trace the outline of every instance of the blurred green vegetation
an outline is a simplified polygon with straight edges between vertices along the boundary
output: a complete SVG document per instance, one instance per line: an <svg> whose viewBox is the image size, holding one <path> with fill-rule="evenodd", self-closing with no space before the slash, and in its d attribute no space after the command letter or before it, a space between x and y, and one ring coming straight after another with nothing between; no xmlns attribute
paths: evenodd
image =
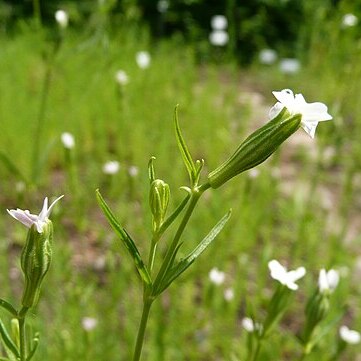
<svg viewBox="0 0 361 361"><path fill-rule="evenodd" d="M262 48L271 46L279 51L280 56L298 56L302 69L293 75L280 72L277 62L272 65L259 64L256 58L246 70L238 67L239 56L230 56L227 49L213 49L208 43L210 10L202 11L205 1L176 1L169 8L167 27L174 30L173 36L156 42L143 21L157 22L148 13L155 2L126 1L109 3L106 9L92 2L42 2L43 28L20 16L27 14L32 18L32 3L19 2L18 13L3 26L0 38L0 119L2 127L0 147L0 200L3 211L0 221L0 271L1 297L16 302L20 294L19 252L27 231L7 217L5 209L19 207L37 213L45 196L66 195L52 217L55 229L54 262L44 286L40 303L31 319L31 326L42 334L36 360L129 360L138 326L142 293L132 265L110 230L96 203L94 189L99 188L144 254L148 252L151 223L148 208L147 161L154 154L157 176L169 182L172 192L171 206L176 205L183 195L179 187L188 182L176 145L172 120L174 106L179 103L180 123L192 154L207 161L203 177L221 163L251 131L268 120L268 109L274 102L270 91L290 88L305 95L306 100L326 102L335 120L320 124L315 142L300 132L284 144L272 158L252 172L239 176L217 191L211 191L200 203L184 239L184 253L193 248L228 209L233 207L233 216L222 234L200 259L155 305L147 332L144 360L232 360L245 360L246 334L241 325L241 317L262 311L274 285L268 276L267 262L274 257L294 268L304 264L308 272L278 332L266 344L261 360L296 360L301 352L295 336L303 325L305 300L315 287L319 269L335 267L343 276L333 298L329 321L341 317L309 360L328 361L334 347L338 328L343 323L361 331L359 270L360 236L360 167L361 101L359 26L342 27L342 19L345 14L359 11L358 5L348 1L303 3L301 12L287 7L302 6L291 1L264 1L234 4L250 22L238 22L245 34L247 61ZM75 140L73 173L69 173L68 160L59 136L65 131L73 133ZM60 34L52 15L59 6L69 11L71 26ZM226 273L226 283L218 287L209 282L208 273L215 266ZM136 52L149 50L151 62L149 69L140 69L135 62ZM37 181L32 180L34 143L38 143L41 159ZM119 160L120 172L111 176L103 173L102 168L107 160ZM272 7L283 18L269 27L265 15ZM93 317L99 322L92 332L82 328L83 317ZM129 77L129 83L121 87L115 80L115 74L121 68ZM361 349L357 346L348 349L343 360L356 359ZM223 294L228 287L234 290L234 300L226 301ZM36 131L42 103L42 133ZM16 3L3 2L1 13ZM139 174L131 176L129 167L137 167ZM216 8L215 13L226 13L227 8ZM284 37L282 24L287 24Z"/></svg>

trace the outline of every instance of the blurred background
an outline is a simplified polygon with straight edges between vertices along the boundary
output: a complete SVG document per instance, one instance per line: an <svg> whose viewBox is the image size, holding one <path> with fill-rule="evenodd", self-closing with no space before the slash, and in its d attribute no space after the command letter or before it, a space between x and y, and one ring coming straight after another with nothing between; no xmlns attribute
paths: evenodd
<svg viewBox="0 0 361 361"><path fill-rule="evenodd" d="M234 213L224 231L188 272L159 299L150 320L144 351L144 360L246 360L247 332L242 328L241 319L248 315L262 316L275 284L269 277L267 264L273 257L291 269L304 265L308 271L277 333L265 345L261 360L298 360L301 350L297 338L304 322L305 303L317 285L318 272L322 268L336 268L341 276L340 284L331 299L330 328L309 360L332 361L339 327L344 324L361 331L360 299L361 117L361 4L357 1L299 0L159 0L84 0L78 1L0 0L0 205L0 297L18 303L23 288L19 257L27 230L7 215L6 208L30 209L33 214L40 212L44 197L66 196L53 211L54 235L54 262L43 287L41 300L31 317L31 328L40 331L40 345L35 360L130 360L140 316L142 291L131 261L109 227L96 202L95 189L99 189L147 259L151 234L151 219L149 210L147 164L150 157L155 156L156 175L171 185L171 210L184 198L180 188L189 182L174 137L173 110L178 103L180 123L193 158L206 160L202 180L233 152L246 136L268 121L269 108L276 102L271 92L287 88L304 95L308 102L320 101L328 105L333 121L319 124L314 141L300 129L265 163L237 177L219 189L208 191L200 202L184 238L183 255L190 251L231 207ZM360 360L360 345L347 348L340 360ZM160 255L165 251L170 232L160 245ZM220 278L210 276L215 268L222 274ZM11 321L1 312L0 317L6 325Z"/></svg>

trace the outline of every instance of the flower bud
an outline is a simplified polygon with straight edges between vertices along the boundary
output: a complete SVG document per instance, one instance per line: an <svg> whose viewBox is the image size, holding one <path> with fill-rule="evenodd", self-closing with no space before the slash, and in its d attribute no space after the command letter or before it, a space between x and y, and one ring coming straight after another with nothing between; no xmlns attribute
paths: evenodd
<svg viewBox="0 0 361 361"><path fill-rule="evenodd" d="M22 305L29 308L35 306L38 300L40 292L41 284L50 266L52 255L52 246L53 228L52 223L48 218L42 228L42 233L39 233L34 225L29 229L26 242L21 255L21 267L23 271L25 279L25 286L22 299Z"/></svg>
<svg viewBox="0 0 361 361"><path fill-rule="evenodd" d="M301 121L301 114L290 115L286 108L282 108L284 109L274 118L249 136L238 148L232 156L216 169L208 175L208 181L212 188L218 188L232 178L237 175L256 166L264 161L275 152L278 147L299 128Z"/></svg>
<svg viewBox="0 0 361 361"><path fill-rule="evenodd" d="M151 210L153 217L153 230L155 231L159 229L164 220L169 201L170 192L169 185L162 180L156 179L151 183L150 190L149 201Z"/></svg>

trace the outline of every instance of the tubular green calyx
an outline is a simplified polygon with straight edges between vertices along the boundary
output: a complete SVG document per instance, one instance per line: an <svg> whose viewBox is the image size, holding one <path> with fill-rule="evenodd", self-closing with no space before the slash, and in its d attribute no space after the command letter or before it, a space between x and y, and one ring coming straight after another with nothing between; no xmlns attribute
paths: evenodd
<svg viewBox="0 0 361 361"><path fill-rule="evenodd" d="M25 286L22 299L23 306L29 308L35 306L39 297L41 285L44 278L49 269L52 257L52 248L53 228L51 220L47 220L44 225L42 234L38 232L35 226L32 226L29 230L26 242L21 255L21 267L23 271L25 279Z"/></svg>
<svg viewBox="0 0 361 361"><path fill-rule="evenodd" d="M240 145L231 157L208 175L208 181L212 188L218 188L232 178L237 175L256 166L264 161L275 152L278 147L299 128L301 121L302 114L290 115L285 107L279 114L265 125L253 133L244 141Z"/></svg>

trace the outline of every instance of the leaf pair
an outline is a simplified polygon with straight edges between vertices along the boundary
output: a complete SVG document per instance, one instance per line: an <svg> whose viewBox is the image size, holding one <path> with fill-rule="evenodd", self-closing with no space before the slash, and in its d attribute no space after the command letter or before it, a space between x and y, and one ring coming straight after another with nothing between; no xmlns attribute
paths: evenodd
<svg viewBox="0 0 361 361"><path fill-rule="evenodd" d="M174 113L174 120L176 136L177 143L181 153L183 161L186 167L190 180L192 187L197 185L199 181L200 173L204 165L204 160L197 160L195 163L193 160L186 144L181 132L178 119L178 106L176 106Z"/></svg>

